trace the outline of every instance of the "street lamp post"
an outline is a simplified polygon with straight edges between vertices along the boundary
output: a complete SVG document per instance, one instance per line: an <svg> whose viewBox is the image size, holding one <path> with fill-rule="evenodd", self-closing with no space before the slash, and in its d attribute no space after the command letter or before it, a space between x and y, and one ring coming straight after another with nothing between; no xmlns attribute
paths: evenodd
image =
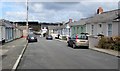
<svg viewBox="0 0 120 71"><path fill-rule="evenodd" d="M28 0L26 0L26 36L28 36L28 31L29 33L28 26Z"/></svg>

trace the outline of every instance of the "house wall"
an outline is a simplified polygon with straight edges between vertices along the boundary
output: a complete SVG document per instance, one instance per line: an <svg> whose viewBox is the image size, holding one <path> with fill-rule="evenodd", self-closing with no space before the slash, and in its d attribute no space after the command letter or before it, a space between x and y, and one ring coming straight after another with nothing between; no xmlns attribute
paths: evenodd
<svg viewBox="0 0 120 71"><path fill-rule="evenodd" d="M97 33L97 24L92 23L90 24L86 24L86 32L90 35L96 35Z"/></svg>
<svg viewBox="0 0 120 71"><path fill-rule="evenodd" d="M2 40L2 26L0 26L0 43Z"/></svg>
<svg viewBox="0 0 120 71"><path fill-rule="evenodd" d="M104 23L102 23L102 34L106 36L108 36L108 24ZM99 30L98 29L98 31L99 31Z"/></svg>
<svg viewBox="0 0 120 71"><path fill-rule="evenodd" d="M5 41L8 42L14 39L13 35L12 37L13 31L14 30L10 27L6 27L5 30L6 31L5 36L6 36Z"/></svg>
<svg viewBox="0 0 120 71"><path fill-rule="evenodd" d="M120 37L120 22L118 22L118 34ZM119 3L120 3L120 2L119 1Z"/></svg>
<svg viewBox="0 0 120 71"><path fill-rule="evenodd" d="M14 32L14 39L15 39L17 34L15 33L17 32L15 27Z"/></svg>
<svg viewBox="0 0 120 71"><path fill-rule="evenodd" d="M87 32L90 36L91 34L91 24L86 24L86 34Z"/></svg>
<svg viewBox="0 0 120 71"><path fill-rule="evenodd" d="M73 25L71 28L71 35L76 34L75 29L75 27Z"/></svg>
<svg viewBox="0 0 120 71"><path fill-rule="evenodd" d="M0 26L0 42L4 40L5 40L5 27L4 26Z"/></svg>
<svg viewBox="0 0 120 71"><path fill-rule="evenodd" d="M118 30L119 26L118 28L119 25L118 22L112 22L112 26L113 24L112 29L112 36L118 36L119 34L119 30L118 32L119 28Z"/></svg>
<svg viewBox="0 0 120 71"><path fill-rule="evenodd" d="M94 25L93 31L94 29L93 34L94 35L98 35L98 33L103 31L101 31L101 28L99 28L99 32L98 31L98 24L94 23L96 24L92 24Z"/></svg>
<svg viewBox="0 0 120 71"><path fill-rule="evenodd" d="M79 25L77 26L72 26L71 29L71 35L84 33L86 32L86 25Z"/></svg>
<svg viewBox="0 0 120 71"><path fill-rule="evenodd" d="M86 32L90 34L91 35L95 35L95 36L101 33L102 34L106 36L107 36L112 37L111 36L116 36L119 35L120 32L117 30L120 30L118 26L119 26L118 22L108 22L104 23L98 23L86 24ZM108 24L112 24L112 34L109 36L108 33ZM92 31L92 24L94 26L93 30L93 34ZM101 28L100 25L100 24L101 24Z"/></svg>
<svg viewBox="0 0 120 71"><path fill-rule="evenodd" d="M100 33L104 34L103 33L103 23L100 23L96 24L97 29L96 27L96 34L94 35L98 35Z"/></svg>

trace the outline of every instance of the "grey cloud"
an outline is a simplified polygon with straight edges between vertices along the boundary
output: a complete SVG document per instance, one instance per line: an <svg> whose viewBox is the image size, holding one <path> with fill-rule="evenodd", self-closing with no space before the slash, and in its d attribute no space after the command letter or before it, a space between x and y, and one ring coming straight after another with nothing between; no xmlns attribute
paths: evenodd
<svg viewBox="0 0 120 71"><path fill-rule="evenodd" d="M69 18L71 18L75 20L79 20L80 18L92 16L94 14L95 14L98 7L101 6L103 7L104 11L112 10L116 8L117 6L116 4L118 3L106 2L29 2L29 13L30 17L29 15L30 18L28 19L33 20L43 21L52 22L57 22L68 21ZM24 6L25 9L26 7L24 2L24 4L22 3L18 4Z"/></svg>
<svg viewBox="0 0 120 71"><path fill-rule="evenodd" d="M78 3L79 5L79 2L38 2L43 5L44 10L53 10L58 11L63 10L67 9L65 10L69 9L69 10L73 8L73 10ZM33 2L29 4L29 8L33 6L33 5L37 3ZM34 10L30 9L30 11L34 12Z"/></svg>

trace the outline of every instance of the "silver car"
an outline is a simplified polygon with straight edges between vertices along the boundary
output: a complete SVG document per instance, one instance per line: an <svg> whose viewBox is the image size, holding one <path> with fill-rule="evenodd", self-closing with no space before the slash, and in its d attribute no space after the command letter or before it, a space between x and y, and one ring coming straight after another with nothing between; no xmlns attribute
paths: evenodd
<svg viewBox="0 0 120 71"><path fill-rule="evenodd" d="M70 36L67 42L68 44L68 46L72 46L74 48L82 46L84 46L88 47L89 45L88 36L87 36L83 34L77 35L79 34L74 34L76 35L72 35L71 38Z"/></svg>

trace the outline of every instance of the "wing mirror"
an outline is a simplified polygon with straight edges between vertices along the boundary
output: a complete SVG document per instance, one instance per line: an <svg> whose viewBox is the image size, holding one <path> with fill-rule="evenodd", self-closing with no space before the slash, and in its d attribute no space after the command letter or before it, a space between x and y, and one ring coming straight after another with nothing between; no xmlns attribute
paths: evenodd
<svg viewBox="0 0 120 71"><path fill-rule="evenodd" d="M68 39L71 39L71 37L68 37Z"/></svg>

